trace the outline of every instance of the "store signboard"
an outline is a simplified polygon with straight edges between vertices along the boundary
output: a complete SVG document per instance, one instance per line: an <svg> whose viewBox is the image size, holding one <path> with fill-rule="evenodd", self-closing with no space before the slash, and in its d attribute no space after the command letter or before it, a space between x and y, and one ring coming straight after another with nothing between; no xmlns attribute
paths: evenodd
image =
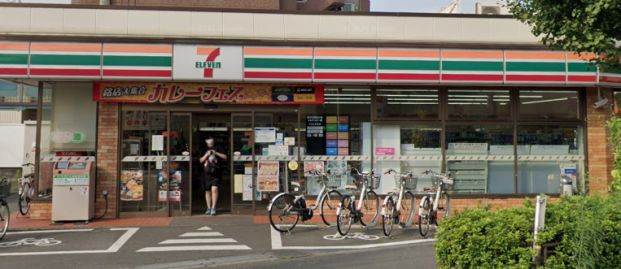
<svg viewBox="0 0 621 269"><path fill-rule="evenodd" d="M324 98L324 87L320 85L299 85L295 86L262 84L216 84L194 83L138 82L99 82L94 84L94 100L98 102L125 103L198 103L221 104L323 104Z"/></svg>
<svg viewBox="0 0 621 269"><path fill-rule="evenodd" d="M242 55L242 46L219 46L199 45L175 44L173 56L173 79L178 80L223 80L242 81L243 62Z"/></svg>

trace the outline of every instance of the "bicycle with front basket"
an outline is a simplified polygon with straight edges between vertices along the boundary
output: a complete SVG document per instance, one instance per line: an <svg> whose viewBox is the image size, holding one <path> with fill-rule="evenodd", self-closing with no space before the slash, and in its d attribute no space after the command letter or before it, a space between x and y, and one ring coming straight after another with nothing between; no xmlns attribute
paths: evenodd
<svg viewBox="0 0 621 269"><path fill-rule="evenodd" d="M5 199L9 196L10 190L10 183L5 177L0 180L0 240L4 237L8 229L10 220L10 212L8 204Z"/></svg>
<svg viewBox="0 0 621 269"><path fill-rule="evenodd" d="M438 225L438 210L444 210L444 217L448 217L450 209L450 198L447 191L452 189L454 182L451 174L441 174L428 169L422 175L431 175L433 187L431 188L424 188L425 194L422 198L419 206L418 219L419 233L420 231L421 236L426 237L430 228L430 224Z"/></svg>
<svg viewBox="0 0 621 269"><path fill-rule="evenodd" d="M18 205L19 211L21 215L26 215L30 208L31 202L35 195L35 190L33 186L35 178L33 170L35 164L31 163L27 163L22 165L22 166L30 168L31 172L27 174L23 175L23 177L18 180L19 189L18 190Z"/></svg>
<svg viewBox="0 0 621 269"><path fill-rule="evenodd" d="M300 192L301 186L298 182L290 182L294 192L284 192L275 196L268 207L269 220L272 227L279 232L290 232L296 225L301 217L303 221L312 219L314 210L319 208L321 217L323 221L327 226L331 225L328 216L329 212L335 212L342 196L340 192L336 189L341 182L337 182L336 177L328 178L329 172L325 174L321 171L317 170L313 170L308 173L312 177L316 177L317 182L320 186L320 190L317 196L316 202L312 207L307 207L306 202L304 198L304 194Z"/></svg>
<svg viewBox="0 0 621 269"><path fill-rule="evenodd" d="M362 226L367 227L376 225L379 212L380 203L377 195L374 190L379 187L380 177L375 176L374 170L368 173L362 173L354 168L350 171L354 179L355 186L346 186L346 189L355 190L360 193L358 202L356 199L356 193L349 195L345 195L342 199L340 205L337 210L337 227L338 233L342 236L347 235L350 230L353 223L359 222Z"/></svg>
<svg viewBox="0 0 621 269"><path fill-rule="evenodd" d="M416 177L410 172L403 174L398 174L396 170L390 169L383 174L387 175L390 174L395 174L395 180L396 192L391 192L387 194L382 207L382 222L383 232L385 236L390 236L393 229L394 224L398 223L401 227L405 227L411 225L415 211L416 206L415 195L410 191L416 189L418 178Z"/></svg>

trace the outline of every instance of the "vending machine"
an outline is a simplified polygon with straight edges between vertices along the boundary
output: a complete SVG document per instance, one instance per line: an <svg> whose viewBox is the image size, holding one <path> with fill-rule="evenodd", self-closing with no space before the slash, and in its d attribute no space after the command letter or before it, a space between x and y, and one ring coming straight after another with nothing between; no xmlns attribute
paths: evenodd
<svg viewBox="0 0 621 269"><path fill-rule="evenodd" d="M71 157L67 158L62 158L55 162L53 172L52 220L52 222L67 221L81 221L88 222L94 217L95 183L94 167L95 163L93 157Z"/></svg>

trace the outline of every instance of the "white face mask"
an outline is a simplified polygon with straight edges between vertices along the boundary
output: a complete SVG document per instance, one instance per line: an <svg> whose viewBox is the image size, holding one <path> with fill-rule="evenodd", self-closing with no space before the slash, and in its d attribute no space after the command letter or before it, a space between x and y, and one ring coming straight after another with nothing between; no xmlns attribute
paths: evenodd
<svg viewBox="0 0 621 269"><path fill-rule="evenodd" d="M212 139L207 139L206 142L207 146L212 147L214 143L214 140Z"/></svg>

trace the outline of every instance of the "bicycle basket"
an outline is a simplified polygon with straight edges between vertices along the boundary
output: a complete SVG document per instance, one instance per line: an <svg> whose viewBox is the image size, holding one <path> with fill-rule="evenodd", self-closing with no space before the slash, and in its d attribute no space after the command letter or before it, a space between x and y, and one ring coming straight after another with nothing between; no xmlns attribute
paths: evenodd
<svg viewBox="0 0 621 269"><path fill-rule="evenodd" d="M3 197L7 197L10 195L10 191L11 187L10 181L7 180L5 181L0 182L0 197L5 198Z"/></svg>
<svg viewBox="0 0 621 269"><path fill-rule="evenodd" d="M339 188L341 185L342 180L341 179L342 176L336 175L328 175L326 184L328 188Z"/></svg>
<svg viewBox="0 0 621 269"><path fill-rule="evenodd" d="M405 189L411 190L415 190L417 188L418 178L419 177L414 176L413 177L409 177L405 180L404 185Z"/></svg>
<svg viewBox="0 0 621 269"><path fill-rule="evenodd" d="M368 178L369 182L368 183L369 188L373 189L374 190L379 188L380 184L380 177L374 176Z"/></svg>

